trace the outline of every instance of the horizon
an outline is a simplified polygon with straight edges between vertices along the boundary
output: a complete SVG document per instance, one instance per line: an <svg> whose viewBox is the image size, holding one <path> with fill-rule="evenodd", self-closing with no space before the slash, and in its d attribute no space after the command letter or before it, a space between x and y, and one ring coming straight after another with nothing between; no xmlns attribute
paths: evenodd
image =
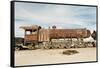
<svg viewBox="0 0 100 68"><path fill-rule="evenodd" d="M49 26L53 26L54 25L58 28L63 29L74 28L78 29L76 28L84 28L88 29L92 32L94 29L96 32L96 7L82 6L65 5L61 5L49 4L45 4L39 3L41 4L35 3L29 3L15 2L15 37L23 37L24 35L24 30L20 29L19 27L23 25L24 26L32 25L33 24L42 26L42 27L47 29Z"/></svg>

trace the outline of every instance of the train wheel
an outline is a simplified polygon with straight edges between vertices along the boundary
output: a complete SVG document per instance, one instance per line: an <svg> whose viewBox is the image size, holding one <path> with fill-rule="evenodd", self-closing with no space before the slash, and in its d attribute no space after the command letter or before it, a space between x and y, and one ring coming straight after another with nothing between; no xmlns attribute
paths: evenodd
<svg viewBox="0 0 100 68"><path fill-rule="evenodd" d="M71 45L69 44L67 44L65 45L66 49L72 48L71 47Z"/></svg>
<svg viewBox="0 0 100 68"><path fill-rule="evenodd" d="M61 50L63 48L62 44L60 44L59 47Z"/></svg>
<svg viewBox="0 0 100 68"><path fill-rule="evenodd" d="M78 48L78 44L76 44L75 43L74 48Z"/></svg>
<svg viewBox="0 0 100 68"><path fill-rule="evenodd" d="M18 51L20 50L20 47L15 47L15 50Z"/></svg>
<svg viewBox="0 0 100 68"><path fill-rule="evenodd" d="M65 49L68 47L64 46Z"/></svg>
<svg viewBox="0 0 100 68"><path fill-rule="evenodd" d="M58 45L54 45L54 48L58 49L60 47Z"/></svg>
<svg viewBox="0 0 100 68"><path fill-rule="evenodd" d="M69 45L65 47L68 49L72 47Z"/></svg>
<svg viewBox="0 0 100 68"><path fill-rule="evenodd" d="M28 49L33 50L31 49L35 49L36 48L32 45L28 45Z"/></svg>
<svg viewBox="0 0 100 68"><path fill-rule="evenodd" d="M46 49L45 45L44 47L43 45L42 49Z"/></svg>
<svg viewBox="0 0 100 68"><path fill-rule="evenodd" d="M96 43L94 42L92 42L92 46L95 47L96 47Z"/></svg>
<svg viewBox="0 0 100 68"><path fill-rule="evenodd" d="M53 49L52 45L51 47L50 45L49 49Z"/></svg>
<svg viewBox="0 0 100 68"><path fill-rule="evenodd" d="M43 45L39 48L44 49L45 49Z"/></svg>
<svg viewBox="0 0 100 68"><path fill-rule="evenodd" d="M42 48L46 49L49 49L48 45L46 45Z"/></svg>

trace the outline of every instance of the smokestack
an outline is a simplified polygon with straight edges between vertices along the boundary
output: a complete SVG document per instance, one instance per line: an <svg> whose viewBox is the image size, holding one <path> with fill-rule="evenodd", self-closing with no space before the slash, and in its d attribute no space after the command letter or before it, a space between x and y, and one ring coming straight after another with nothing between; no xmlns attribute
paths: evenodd
<svg viewBox="0 0 100 68"><path fill-rule="evenodd" d="M56 28L55 24L53 27L52 25L52 29L56 29Z"/></svg>

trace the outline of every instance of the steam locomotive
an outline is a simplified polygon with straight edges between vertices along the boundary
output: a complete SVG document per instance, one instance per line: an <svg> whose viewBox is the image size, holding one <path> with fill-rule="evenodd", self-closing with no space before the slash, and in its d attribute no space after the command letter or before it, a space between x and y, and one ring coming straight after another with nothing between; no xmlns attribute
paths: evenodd
<svg viewBox="0 0 100 68"><path fill-rule="evenodd" d="M36 25L31 25L33 26L21 26L20 28L24 29L25 31L24 36L24 40L23 45L27 47L25 48L32 49L41 48L46 49L61 48L70 48L75 47L73 48L78 47L89 47L87 46L91 43L84 42L85 37L86 38L88 38L92 35L91 34L90 30L85 29L87 28L73 29L57 29L56 26L52 26L52 28L49 27L48 29L45 29L40 26Z"/></svg>

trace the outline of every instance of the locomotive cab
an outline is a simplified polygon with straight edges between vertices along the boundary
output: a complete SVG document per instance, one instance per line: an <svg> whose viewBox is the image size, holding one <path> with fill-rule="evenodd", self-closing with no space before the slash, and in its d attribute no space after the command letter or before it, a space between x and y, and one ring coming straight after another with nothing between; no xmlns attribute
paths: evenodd
<svg viewBox="0 0 100 68"><path fill-rule="evenodd" d="M40 31L37 31L41 28L39 26L35 25L31 26L33 27L25 26L19 27L22 28L25 30L24 37L24 46L27 46L28 49L35 49L35 45L38 44L38 32Z"/></svg>

